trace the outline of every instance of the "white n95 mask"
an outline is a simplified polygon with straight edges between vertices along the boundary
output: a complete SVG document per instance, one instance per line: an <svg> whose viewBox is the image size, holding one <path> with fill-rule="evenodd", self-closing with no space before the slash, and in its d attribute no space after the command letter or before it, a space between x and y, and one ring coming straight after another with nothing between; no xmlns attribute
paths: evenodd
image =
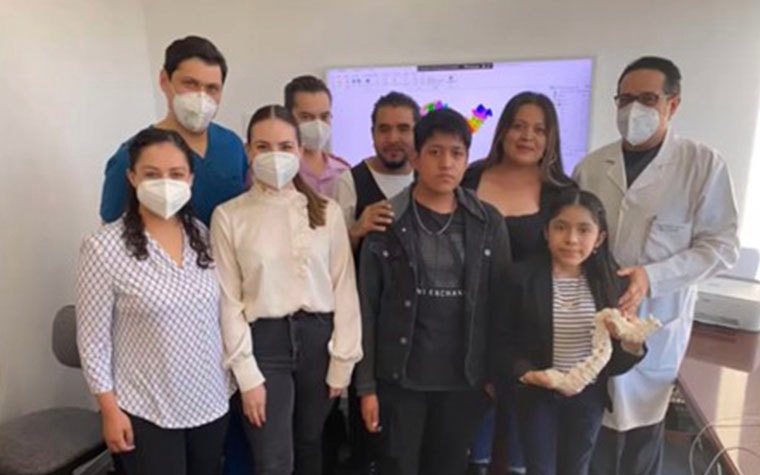
<svg viewBox="0 0 760 475"><path fill-rule="evenodd" d="M149 179L141 182L137 188L137 197L139 202L149 210L164 219L168 219L175 215L190 199L191 195L191 191L189 183L180 180L166 179Z"/></svg>
<svg viewBox="0 0 760 475"><path fill-rule="evenodd" d="M300 123L299 126L300 133L303 144L306 149L318 151L324 150L331 136L331 126L327 123L319 119Z"/></svg>
<svg viewBox="0 0 760 475"><path fill-rule="evenodd" d="M619 132L625 141L634 146L641 145L651 138L656 133L659 126L660 120L659 112L654 108L645 106L635 101L617 111L617 124Z"/></svg>
<svg viewBox="0 0 760 475"><path fill-rule="evenodd" d="M182 94L175 94L172 101L173 110L178 120L182 126L191 131L197 133L205 131L216 114L218 107L218 103L204 92L191 92Z"/></svg>
<svg viewBox="0 0 760 475"><path fill-rule="evenodd" d="M294 154L285 152L267 152L254 157L252 166L254 175L256 179L276 189L280 189L292 181L299 171L300 167L300 160L298 156Z"/></svg>

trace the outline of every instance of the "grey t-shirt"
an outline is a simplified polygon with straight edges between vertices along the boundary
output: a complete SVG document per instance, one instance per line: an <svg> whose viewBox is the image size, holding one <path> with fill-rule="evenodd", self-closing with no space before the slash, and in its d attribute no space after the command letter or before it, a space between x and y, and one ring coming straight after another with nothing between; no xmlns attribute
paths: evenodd
<svg viewBox="0 0 760 475"><path fill-rule="evenodd" d="M407 369L407 383L411 388L429 390L442 390L463 389L468 387L464 369L465 352L464 343L464 286L465 252L464 217L460 207L452 214L439 214L415 202L417 210L413 226L418 264L417 301L417 312L410 356Z"/></svg>

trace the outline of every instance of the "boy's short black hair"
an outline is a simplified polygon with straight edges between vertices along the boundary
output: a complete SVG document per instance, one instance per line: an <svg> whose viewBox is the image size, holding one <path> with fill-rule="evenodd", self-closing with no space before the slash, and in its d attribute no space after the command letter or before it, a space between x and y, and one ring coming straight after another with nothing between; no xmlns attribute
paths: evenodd
<svg viewBox="0 0 760 475"><path fill-rule="evenodd" d="M226 80L228 69L225 58L212 42L205 38L197 36L189 36L174 41L165 49L165 58L163 67L170 79L174 71L175 71L183 61L194 58L198 58L208 65L215 65L220 67L222 75L222 83Z"/></svg>
<svg viewBox="0 0 760 475"><path fill-rule="evenodd" d="M465 118L458 112L450 108L446 108L430 112L420 119L415 126L414 131L415 150L419 154L426 141L436 132L456 136L461 139L469 153L472 137L469 126Z"/></svg>

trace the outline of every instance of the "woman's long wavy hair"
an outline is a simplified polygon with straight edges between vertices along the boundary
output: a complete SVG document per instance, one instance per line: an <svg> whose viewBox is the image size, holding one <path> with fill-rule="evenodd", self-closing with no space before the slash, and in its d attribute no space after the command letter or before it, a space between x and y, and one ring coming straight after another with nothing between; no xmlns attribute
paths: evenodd
<svg viewBox="0 0 760 475"><path fill-rule="evenodd" d="M297 190L307 198L307 208L309 220L309 225L313 229L319 226L324 226L326 222L326 214L327 200L314 191L302 178L299 173L293 178L293 184ZM290 111L281 105L268 105L260 108L253 114L249 122L247 130L247 140L248 144L252 144L252 130L255 124L267 120L275 119L285 122L294 128L299 148L301 144L301 139L298 124L296 120Z"/></svg>
<svg viewBox="0 0 760 475"><path fill-rule="evenodd" d="M179 149L185 158L191 173L194 169L191 150L182 137L176 131L164 130L152 127L143 130L135 136L129 146L129 171L134 172L144 150L149 147L157 144L170 143ZM146 260L149 255L147 247L148 241L143 220L139 210L140 205L137 196L136 190L130 181L128 185L128 194L126 211L124 215L124 230L122 235L128 250L137 260ZM178 211L176 218L180 220L187 236L191 247L196 253L196 263L200 268L207 269L213 261L209 249L208 237L199 229L190 201Z"/></svg>

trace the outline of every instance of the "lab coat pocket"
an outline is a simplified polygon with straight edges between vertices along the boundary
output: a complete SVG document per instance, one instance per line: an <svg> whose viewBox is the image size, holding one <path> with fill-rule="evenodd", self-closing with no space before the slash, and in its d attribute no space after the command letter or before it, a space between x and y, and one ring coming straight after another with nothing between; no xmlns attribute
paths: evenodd
<svg viewBox="0 0 760 475"><path fill-rule="evenodd" d="M652 222L643 250L643 257L647 263L658 262L668 258L673 255L688 248L691 244L692 232L692 223L688 222L679 222L663 220L655 218Z"/></svg>

